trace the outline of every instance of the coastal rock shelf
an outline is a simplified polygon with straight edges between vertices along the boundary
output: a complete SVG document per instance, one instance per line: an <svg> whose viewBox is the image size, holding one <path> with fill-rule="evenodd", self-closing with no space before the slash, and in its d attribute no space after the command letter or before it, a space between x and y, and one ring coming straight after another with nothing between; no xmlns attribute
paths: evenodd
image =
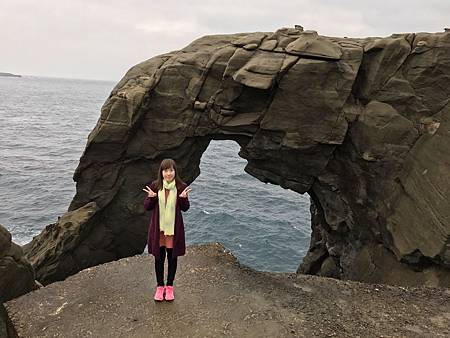
<svg viewBox="0 0 450 338"><path fill-rule="evenodd" d="M36 271L37 279L45 284L61 280L85 268L142 252L145 247L148 215L143 208L142 187L150 177L155 176L161 159L171 157L179 163L183 179L190 183L199 175L200 158L211 140L228 139L236 141L241 147L239 155L248 161L245 171L263 182L269 182L312 197L312 232L310 248L298 272L360 281L409 285L450 285L450 209L448 200L450 187L450 32L397 34L383 38L347 38L325 37L297 26L268 32L207 36L194 41L184 49L152 58L131 68L113 90L102 108L101 115L89 138L74 177L78 190L66 215L45 230L24 248Z"/></svg>
<svg viewBox="0 0 450 338"><path fill-rule="evenodd" d="M172 303L155 303L152 298L155 283L152 256L146 255L135 256L84 270L62 282L57 282L6 303L6 308L20 338L54 337L217 337L222 336L243 337L448 337L450 333L450 292L446 289L422 287L409 288L370 284L304 275L266 273L258 272L239 266L234 257L218 244L189 247L178 272L175 288L176 300Z"/></svg>

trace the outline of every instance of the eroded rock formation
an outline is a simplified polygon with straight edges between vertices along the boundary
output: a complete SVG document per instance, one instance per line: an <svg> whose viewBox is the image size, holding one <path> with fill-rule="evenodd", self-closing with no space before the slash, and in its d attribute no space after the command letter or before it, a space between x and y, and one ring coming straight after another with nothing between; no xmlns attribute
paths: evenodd
<svg viewBox="0 0 450 338"><path fill-rule="evenodd" d="M281 29L273 33L259 33L209 36L198 39L182 50L155 57L133 67L116 86L103 107L99 121L89 136L87 145L74 176L78 189L69 209L71 215L83 214L81 222L60 222L34 239L26 248L28 258L32 261L40 281L46 283L61 279L85 267L142 252L145 245L148 216L142 206L142 186L149 178L154 177L161 159L172 156L179 164L184 180L191 183L199 174L199 164L202 154L212 139L233 139L242 147L238 155L248 160L245 171L261 180L310 195L312 200L312 234L310 250L300 267L300 272L373 282L450 285L450 209L447 199L450 189L450 86L450 32L436 33L396 34L389 37L360 39L325 37L298 27Z"/></svg>

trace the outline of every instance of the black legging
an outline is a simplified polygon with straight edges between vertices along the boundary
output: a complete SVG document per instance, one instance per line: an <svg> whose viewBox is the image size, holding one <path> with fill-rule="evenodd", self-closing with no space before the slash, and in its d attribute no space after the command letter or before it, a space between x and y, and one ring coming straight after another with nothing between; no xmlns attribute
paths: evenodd
<svg viewBox="0 0 450 338"><path fill-rule="evenodd" d="M167 248L168 269L167 286L173 286L173 284L177 268L177 257L173 257L173 249L171 248Z"/></svg>
<svg viewBox="0 0 450 338"><path fill-rule="evenodd" d="M155 269L157 282L157 286L164 286L164 264L166 256L166 247L164 246L159 247L160 251L159 259L155 259Z"/></svg>
<svg viewBox="0 0 450 338"><path fill-rule="evenodd" d="M164 246L160 246L160 252L159 259L155 259L155 269L157 282L157 286L164 286L164 266L166 255L167 250L168 268L167 286L173 286L173 284L177 268L177 257L173 257L173 248L167 248Z"/></svg>

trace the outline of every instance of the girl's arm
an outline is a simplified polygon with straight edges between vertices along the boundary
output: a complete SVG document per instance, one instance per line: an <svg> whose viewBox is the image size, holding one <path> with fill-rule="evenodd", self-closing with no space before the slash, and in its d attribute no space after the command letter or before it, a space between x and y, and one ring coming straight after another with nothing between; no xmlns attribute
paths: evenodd
<svg viewBox="0 0 450 338"><path fill-rule="evenodd" d="M147 210L152 210L155 206L157 204L158 198L156 197L151 197L153 198L147 197L146 197L144 201L144 208Z"/></svg>
<svg viewBox="0 0 450 338"><path fill-rule="evenodd" d="M144 201L144 207L146 210L150 210L154 209L154 208L158 202L158 196L153 197L149 197L147 195ZM150 186L151 190L155 192L157 191L154 185L152 183Z"/></svg>
<svg viewBox="0 0 450 338"><path fill-rule="evenodd" d="M180 209L183 211L187 211L189 208L190 207L190 203L188 197L182 198L183 197L179 197L179 201Z"/></svg>

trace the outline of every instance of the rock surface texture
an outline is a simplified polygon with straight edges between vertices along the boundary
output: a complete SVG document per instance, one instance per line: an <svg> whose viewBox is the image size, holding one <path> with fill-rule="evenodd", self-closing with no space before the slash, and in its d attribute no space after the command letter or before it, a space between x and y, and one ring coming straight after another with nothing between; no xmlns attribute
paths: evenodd
<svg viewBox="0 0 450 338"><path fill-rule="evenodd" d="M62 279L82 268L142 252L145 246L148 215L143 208L143 184L155 176L161 159L171 157L178 162L184 180L191 183L199 174L200 158L212 139L234 139L241 147L239 155L248 161L245 171L262 181L311 195L312 237L309 251L298 272L363 281L410 285L450 285L450 135L450 32L398 34L389 37L360 39L325 37L299 27L278 29L275 33L258 33L208 36L198 39L182 50L155 57L133 67L115 87L103 107L99 121L90 135L74 177L78 190L69 208L70 215L80 221L58 223L34 239L26 248L27 256L33 263L40 281L46 283Z"/></svg>
<svg viewBox="0 0 450 338"><path fill-rule="evenodd" d="M86 269L62 282L57 282L6 303L6 309L19 337L26 338L61 337L218 337L378 337L436 337L450 337L450 289L423 287L403 287L362 283L290 273L271 273L257 272L241 267L230 253L224 251L221 245L211 245L188 247L187 255L181 259L175 283L175 301L158 303L153 301L155 281L152 256L140 255Z"/></svg>

